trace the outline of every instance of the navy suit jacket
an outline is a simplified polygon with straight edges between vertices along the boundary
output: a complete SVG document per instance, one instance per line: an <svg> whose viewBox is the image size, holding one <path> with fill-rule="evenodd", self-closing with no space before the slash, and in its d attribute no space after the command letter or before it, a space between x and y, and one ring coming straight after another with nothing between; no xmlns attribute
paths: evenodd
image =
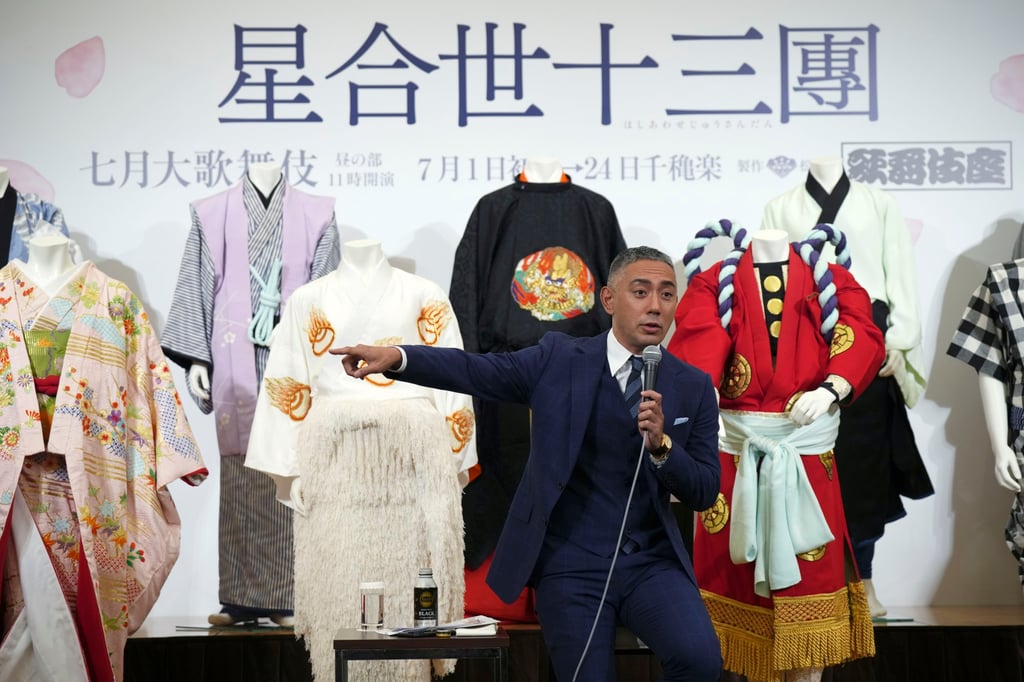
<svg viewBox="0 0 1024 682"><path fill-rule="evenodd" d="M509 353L471 354L458 349L421 346L403 346L408 361L403 373L388 375L415 383L477 396L485 399L529 404L532 410L531 450L522 479L512 501L486 581L500 598L511 604L529 581L542 547L548 520L575 467L602 375L609 373L606 334L581 338L550 332L535 346ZM658 468L645 457L643 473L658 499L657 512L673 547L687 574L694 580L691 562L669 504L670 493L693 510L704 510L713 504L719 492L720 470L718 455L718 408L712 383L707 374L663 351L655 388L663 396L664 430L674 442L667 461Z"/></svg>

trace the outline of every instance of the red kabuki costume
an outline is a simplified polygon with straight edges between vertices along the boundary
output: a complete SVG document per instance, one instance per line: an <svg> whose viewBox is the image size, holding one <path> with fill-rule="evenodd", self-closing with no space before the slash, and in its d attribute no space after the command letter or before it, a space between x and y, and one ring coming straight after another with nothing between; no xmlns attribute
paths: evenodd
<svg viewBox="0 0 1024 682"><path fill-rule="evenodd" d="M829 375L838 375L850 383L853 398L873 379L883 361L883 339L873 323L869 297L844 268L831 265L838 316L830 343L822 333L821 308L811 267L790 247L780 325L767 326L761 284L749 251L740 256L732 282L731 315L724 329L718 301L720 263L693 277L676 311L676 331L667 349L675 356L706 371L719 388L721 412L726 426L721 445L721 489L715 506L700 513L694 542L694 563L697 580L721 642L725 668L757 681L777 681L785 670L823 667L874 654L873 632L864 591L848 553L848 536L831 445L835 435L817 422L837 422L834 413L801 428L784 416L803 392L816 390ZM757 444L755 459L742 459L735 433L748 434L745 443L764 440L761 427L772 423L769 438L792 442L788 465L804 486L812 508L816 497L825 543L812 548L801 548L796 538L808 535L798 520L778 534L778 506L761 507L763 500L745 502L742 511L736 495L746 485L752 500L763 496L773 467L782 467ZM796 549L784 558L792 565L791 580L775 582L779 577L763 570L762 557L781 546L771 533L793 537ZM758 560L736 563L730 555L730 536L752 532L755 505L758 540L763 532L768 539L759 549ZM806 452L807 435L818 428L821 451ZM789 484L777 505L791 508L795 497ZM773 358L770 335L777 338L777 351Z"/></svg>

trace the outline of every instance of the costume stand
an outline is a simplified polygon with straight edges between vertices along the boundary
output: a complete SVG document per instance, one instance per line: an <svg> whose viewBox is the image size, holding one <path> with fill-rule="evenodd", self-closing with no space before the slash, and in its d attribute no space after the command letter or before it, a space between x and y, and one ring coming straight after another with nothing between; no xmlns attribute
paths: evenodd
<svg viewBox="0 0 1024 682"><path fill-rule="evenodd" d="M460 500L460 482L476 462L472 402L468 396L416 386L374 374L361 381L347 376L339 358L326 352L332 347L362 343L376 345L413 344L462 347L458 326L443 290L434 283L390 266L378 241L362 240L345 243L338 270L295 290L273 336L264 382L257 404L245 467L269 475L280 502L297 510L295 548L296 633L307 641L317 679L329 679L333 673L333 634L338 627L356 627L359 622L359 582L385 581L385 626L394 627L412 625L411 591L418 567L431 567L439 587L439 619L453 621L463 616L464 589ZM409 662L355 665L352 679L429 681L430 665ZM437 663L438 674L450 672L454 665Z"/></svg>
<svg viewBox="0 0 1024 682"><path fill-rule="evenodd" d="M788 246L785 233L774 230L758 232L750 249L745 232L722 220L716 233L734 237L736 247L724 261L698 273L700 251L717 230L701 231L684 261L691 279L676 312L676 330L668 351L709 373L719 386L721 413L725 430L721 440L721 488L716 505L700 514L694 544L694 562L697 581L720 639L725 669L759 682L778 682L797 674L817 678L822 668L875 653L866 597L852 564L837 471L831 453L840 420L834 402L854 399L870 382L882 362L882 337L871 321L867 294L842 267L825 265L816 252L824 238L838 239L832 232L820 232L800 250ZM817 293L834 289L834 295L821 304Z"/></svg>
<svg viewBox="0 0 1024 682"><path fill-rule="evenodd" d="M272 164L255 164L237 186L192 204L192 223L162 341L167 356L188 370L190 393L202 412L215 414L221 462L219 533L219 595L222 611L209 617L212 624L223 625L268 616L280 625L291 625L293 605L293 525L290 511L275 502L275 490L270 480L243 467L257 398L269 352L267 341L281 307L296 288L336 268L339 258L333 198L305 194L285 183L280 168Z"/></svg>
<svg viewBox="0 0 1024 682"><path fill-rule="evenodd" d="M168 367L141 303L124 284L110 278L90 262L72 263L69 240L57 228L41 223L27 243L29 262L14 259L0 271L0 322L5 330L0 359L0 395L7 396L0 417L0 497L0 565L3 569L0 668L1 679L121 680L125 640L147 617L178 555L181 525L167 485L180 477L195 486L208 475L188 424Z"/></svg>
<svg viewBox="0 0 1024 682"><path fill-rule="evenodd" d="M69 233L61 209L41 199L38 195L30 193L22 193L16 190L10 178L8 169L0 165L0 253L8 253L8 260L16 258L24 262L29 260L27 243L32 235L42 223L48 223L67 238ZM77 243L69 242L73 261L78 259Z"/></svg>
<svg viewBox="0 0 1024 682"><path fill-rule="evenodd" d="M874 617L887 613L875 594L871 578L875 543L883 535L886 524L907 515L901 498L921 499L935 492L915 441L907 413L924 391L925 384L914 260L910 235L895 199L874 187L848 179L839 158L812 159L805 183L771 200L764 210L763 228L785 230L791 239L799 239L817 224L833 224L846 236L852 261L850 271L872 299L872 317L885 339L887 359L877 376L852 405L845 406L834 453L842 476L843 502L858 568L865 584ZM829 258L834 261L834 252L828 247Z"/></svg>
<svg viewBox="0 0 1024 682"><path fill-rule="evenodd" d="M995 472L999 484L1016 493L1005 529L1005 538L1008 549L1016 561L1019 579L1024 588L1024 495L1021 491L1021 471L1024 466L1024 356L1024 309L1020 295L1021 283L1024 278L1024 261L1016 261L990 266L983 281L972 294L947 351L949 355L968 364L977 371L990 446L995 456Z"/></svg>
<svg viewBox="0 0 1024 682"><path fill-rule="evenodd" d="M625 245L613 207L605 197L573 183L556 159L541 157L529 159L514 183L481 197L474 209L456 251L449 295L460 327L466 350L474 352L512 351L535 345L547 331L560 331L575 336L592 336L609 328L610 320L597 301L596 294L606 284L609 264ZM512 620L535 620L529 591L511 608L499 600L483 582L511 501L523 473L530 446L530 410L524 406L475 399L480 465L462 500L466 530L467 610Z"/></svg>

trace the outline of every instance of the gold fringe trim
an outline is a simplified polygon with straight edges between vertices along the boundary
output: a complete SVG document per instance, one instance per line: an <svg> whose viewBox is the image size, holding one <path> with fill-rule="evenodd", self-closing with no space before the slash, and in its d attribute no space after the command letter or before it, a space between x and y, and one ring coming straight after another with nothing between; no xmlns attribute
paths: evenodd
<svg viewBox="0 0 1024 682"><path fill-rule="evenodd" d="M851 658L872 657L876 654L873 625L865 589L860 580L848 584L850 606L852 617L852 647Z"/></svg>
<svg viewBox="0 0 1024 682"><path fill-rule="evenodd" d="M866 656L873 656L875 652L873 630L863 585L858 581L832 593L790 597L774 597L774 609L747 604L702 590L702 595L719 638L725 669L759 682L781 682L784 671L805 668L823 668Z"/></svg>
<svg viewBox="0 0 1024 682"><path fill-rule="evenodd" d="M746 676L752 682L781 682L781 675L772 669L772 656L774 633L774 615L772 609L746 604L702 589L701 593L718 636L725 670Z"/></svg>

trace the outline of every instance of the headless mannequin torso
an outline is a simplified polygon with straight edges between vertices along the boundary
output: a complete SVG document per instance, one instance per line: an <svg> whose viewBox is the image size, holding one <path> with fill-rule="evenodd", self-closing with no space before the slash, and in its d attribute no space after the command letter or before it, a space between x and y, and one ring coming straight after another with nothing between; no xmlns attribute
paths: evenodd
<svg viewBox="0 0 1024 682"><path fill-rule="evenodd" d="M844 172L842 159L837 157L820 157L809 161L809 173L825 191L831 194ZM893 376L905 363L905 356L901 350L887 350L885 361L878 374L883 377Z"/></svg>
<svg viewBox="0 0 1024 682"><path fill-rule="evenodd" d="M253 163L248 166L247 175L248 179L264 198L269 199L281 181L282 173L280 165L273 163ZM187 378L193 393L205 400L210 399L210 383L208 366L200 362L195 362L189 367Z"/></svg>
<svg viewBox="0 0 1024 682"><path fill-rule="evenodd" d="M837 157L822 157L813 159L809 163L809 173L819 184L825 191L831 194L844 172L843 164L841 159Z"/></svg>
<svg viewBox="0 0 1024 682"><path fill-rule="evenodd" d="M750 247L752 259L755 264L781 262L788 262L790 246L786 232L782 230L767 229L758 231L752 234Z"/></svg>
<svg viewBox="0 0 1024 682"><path fill-rule="evenodd" d="M24 264L24 270L34 283L51 296L62 288L75 267L71 254L71 241L59 232L57 228L47 223L40 223L40 230L28 240L28 262Z"/></svg>
<svg viewBox="0 0 1024 682"><path fill-rule="evenodd" d="M29 260L26 264L27 273L38 286L51 296L58 291L66 283L67 277L75 267L70 254L70 240L62 236L47 236L31 238L28 243Z"/></svg>
<svg viewBox="0 0 1024 682"><path fill-rule="evenodd" d="M341 264L364 275L365 279L385 258L380 242L372 239L351 240L344 243L341 256Z"/></svg>
<svg viewBox="0 0 1024 682"><path fill-rule="evenodd" d="M564 172L563 168L558 159L551 157L531 157L524 163L523 173L527 181L533 183L556 183L561 182Z"/></svg>
<svg viewBox="0 0 1024 682"><path fill-rule="evenodd" d="M260 192L265 197L270 197L280 180L282 175L282 171L280 165L273 163L254 163L249 165L247 172L247 177Z"/></svg>
<svg viewBox="0 0 1024 682"><path fill-rule="evenodd" d="M388 264L380 242L372 239L351 240L343 244L339 269L345 268L347 272L353 272L366 283L377 271L381 263ZM296 477L291 480L289 494L293 509L300 514L305 515L306 510L302 493L301 477Z"/></svg>

